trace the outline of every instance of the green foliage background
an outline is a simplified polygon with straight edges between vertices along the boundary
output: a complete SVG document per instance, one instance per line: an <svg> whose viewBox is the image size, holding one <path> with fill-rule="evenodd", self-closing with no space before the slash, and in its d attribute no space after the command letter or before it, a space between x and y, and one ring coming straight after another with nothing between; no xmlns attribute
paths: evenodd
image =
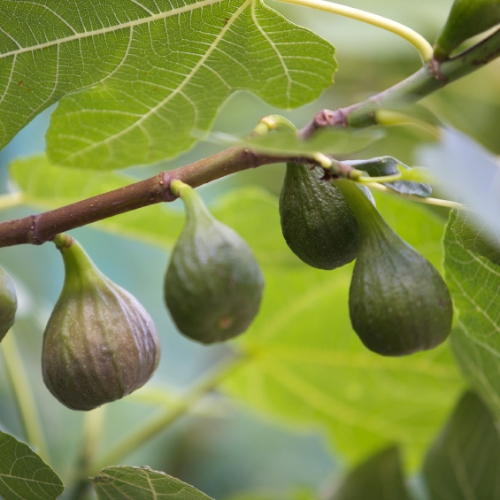
<svg viewBox="0 0 500 500"><path fill-rule="evenodd" d="M177 334L162 304L161 284L169 253L184 222L180 204L154 206L118 216L73 232L100 268L113 280L133 293L153 316L160 332L163 349L161 366L150 384L125 400L106 406L102 411L104 429L96 450L101 455L117 440L178 401L179 394L234 349L242 353L246 361L222 386L222 392L204 399L188 415L119 464L147 464L193 485L211 497L253 500L325 498L347 469L395 443L400 446L406 472L417 473L428 448L469 382L483 395L491 411L499 417L500 384L496 372L498 316L494 313L499 268L458 245L453 227L446 229L446 273L460 313L452 341L435 350L400 359L382 359L363 348L350 326L346 307L351 265L329 273L304 266L288 249L280 233L276 196L281 186L283 166L277 165L240 173L199 189L215 216L238 231L252 247L266 277L265 298L257 320L242 338L227 346L201 347ZM335 45L339 66L333 86L321 93L333 76L332 52L321 42L307 50L331 59L315 73L296 76L298 88L287 93L285 82L272 89L260 88L267 76L256 73L247 86L238 73L223 78L232 84L208 103L198 123L182 106L160 109L174 125L167 137L157 137L156 147L148 149L148 134L132 126L133 134L104 148L100 131L92 138L98 146L90 156L81 156L77 138L85 132L77 119L82 112L98 123L104 116L97 103L105 96L114 113L134 105L121 102L132 71L125 65L119 72L116 61L123 57L125 38L112 40L117 45L104 66L92 65L97 54L80 63L89 69L78 86L57 87L39 102L13 96L27 108L13 117L6 141L16 136L0 153L2 189L6 193L12 182L22 192L22 205L2 210L2 221L50 209L177 167L223 149L225 145L179 138L187 126L213 130L241 136L247 134L262 116L279 111L299 126L306 124L317 110L345 106L396 83L421 65L411 48L391 35L350 20L268 2L289 20L309 28ZM15 333L29 375L49 447L50 464L66 484L70 484L82 438L83 415L68 410L52 399L40 380L40 337L62 283L61 258L50 244L38 248L25 246L2 249L2 264L15 280L21 303ZM500 65L498 61L426 99L422 104L499 155L500 101ZM377 197L377 206L395 230L441 269L443 258L442 244L448 213L382 195ZM405 23L433 40L445 19L451 2L444 0L382 0L350 0L346 4L370 10ZM417 128L388 127L384 137L350 158L391 155L410 165L417 164L417 148L433 139ZM0 364L0 428L25 440L3 360ZM49 157L67 166L54 166L43 153L50 109L17 134L31 112L48 106L69 90L76 90L106 75L107 82L68 96L54 114L47 137ZM266 36L257 29L250 10L238 10L245 2L225 2L223 17L230 17L256 45ZM116 172L93 170L98 164L105 168L131 166L179 155L152 165ZM54 82L49 62L39 60L37 68L48 83ZM55 137L70 130L73 139L58 145ZM21 74L19 92L36 83ZM205 103L208 97L193 87L191 97ZM217 113L218 106L235 90L252 88L260 97L245 91L233 93ZM155 42L160 48L162 25L158 22ZM212 42L224 28L218 24L210 35ZM89 169L68 169L69 158L80 158L72 164ZM116 122L108 121L110 133L117 133ZM275 106L302 106L285 112ZM244 66L255 71L250 55ZM0 1L0 16L9 5ZM132 123L143 111L135 108ZM159 121L147 125L155 133ZM194 491L193 500L207 497ZM212 69L224 64L214 59ZM143 15L134 10L129 18Z"/></svg>

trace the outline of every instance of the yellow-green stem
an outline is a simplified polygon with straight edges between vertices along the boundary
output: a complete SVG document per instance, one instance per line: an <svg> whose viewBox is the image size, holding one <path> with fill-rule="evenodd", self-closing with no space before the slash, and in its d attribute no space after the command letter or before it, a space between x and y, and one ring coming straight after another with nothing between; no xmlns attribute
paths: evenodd
<svg viewBox="0 0 500 500"><path fill-rule="evenodd" d="M278 0L282 2L294 4L312 8L340 15L361 21L381 28L391 32L403 38L412 44L419 52L424 62L428 62L432 59L434 50L432 46L423 36L406 26L402 24L375 14L354 8L322 0Z"/></svg>
<svg viewBox="0 0 500 500"><path fill-rule="evenodd" d="M42 459L48 462L49 456L41 424L38 417L38 413L28 377L13 334L12 328L1 343L1 348L4 358L5 364L19 411L27 439Z"/></svg>
<svg viewBox="0 0 500 500"><path fill-rule="evenodd" d="M236 356L227 361L222 363L210 374L203 377L203 381L192 389L180 400L172 407L165 411L163 411L146 422L141 424L136 430L131 432L120 442L113 447L102 457L89 468L87 475L95 475L103 468L110 465L114 465L131 453L139 448L148 441L160 433L180 417L192 408L202 397L216 387L232 373L246 362L248 358Z"/></svg>
<svg viewBox="0 0 500 500"><path fill-rule="evenodd" d="M411 125L421 129L432 135L435 139L439 140L441 137L441 130L438 126L430 124L416 118L400 112L393 111L382 109L375 111L376 120L379 125L386 126L406 126Z"/></svg>
<svg viewBox="0 0 500 500"><path fill-rule="evenodd" d="M463 210L469 210L468 207L460 203L448 200L441 199L429 197L425 198L414 195L410 195L399 193L381 184L374 182L372 183L365 183L368 187L376 189L380 191L386 192L390 194L421 203L426 204L445 207L454 209Z"/></svg>

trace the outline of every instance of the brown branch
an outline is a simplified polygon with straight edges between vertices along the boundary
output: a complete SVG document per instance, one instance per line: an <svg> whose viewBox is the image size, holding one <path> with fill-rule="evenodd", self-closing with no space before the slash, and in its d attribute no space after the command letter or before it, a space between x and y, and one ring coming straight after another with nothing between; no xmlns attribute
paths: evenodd
<svg viewBox="0 0 500 500"><path fill-rule="evenodd" d="M268 164L286 161L308 161L303 158L292 158L258 154L247 148L236 146L225 151L170 172L165 172L140 182L60 208L40 214L6 222L0 224L0 247L27 243L34 244L41 244L52 239L56 234L119 214L156 203L172 201L176 197L169 191L170 182L174 179L179 179L194 187L242 170ZM453 58L440 62L434 60L407 79L365 101L335 111L321 110L312 121L298 133L305 140L320 128L344 126L365 127L377 124L375 110L384 107L392 107L411 104L456 80L482 67L500 56L500 29L478 44Z"/></svg>
<svg viewBox="0 0 500 500"><path fill-rule="evenodd" d="M0 223L0 248L25 243L38 245L53 239L56 234L66 231L126 212L157 203L173 201L176 197L170 192L170 182L174 179L179 179L194 187L242 170L272 163L283 161L281 157L257 155L248 149L237 146L170 172L163 172L145 180L53 210L40 214Z"/></svg>

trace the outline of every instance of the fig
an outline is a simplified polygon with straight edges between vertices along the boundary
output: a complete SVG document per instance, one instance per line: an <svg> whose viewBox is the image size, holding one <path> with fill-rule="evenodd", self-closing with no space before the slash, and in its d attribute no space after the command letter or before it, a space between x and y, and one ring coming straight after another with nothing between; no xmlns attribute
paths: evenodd
<svg viewBox="0 0 500 500"><path fill-rule="evenodd" d="M355 264L349 292L349 312L353 328L365 346L378 354L389 356L399 356L433 348L444 341L450 333L453 314L452 300L447 286L439 273L430 262L404 241L391 229L377 210L367 199L352 181L338 179L336 183L351 206L358 222L361 238L360 250Z"/></svg>
<svg viewBox="0 0 500 500"><path fill-rule="evenodd" d="M261 270L251 250L242 238L233 230L215 219L209 212L193 188L179 181L173 181L171 189L176 195L180 195L186 210L186 222L182 232L172 252L164 280L164 296L167 307L174 322L180 332L191 339L206 344L225 341L246 331L259 310L264 282Z"/></svg>
<svg viewBox="0 0 500 500"><path fill-rule="evenodd" d="M453 50L457 48L461 43L470 38L486 31L500 23L500 0L456 0L453 4L449 15L444 27L439 35L435 45L434 56L437 60L445 60Z"/></svg>
<svg viewBox="0 0 500 500"><path fill-rule="evenodd" d="M110 280L99 271L78 243L67 235L58 235L54 240L63 257L65 272L64 286L44 331L42 353L42 371L45 384L51 393L63 404L72 410L91 410L101 405L124 397L143 385L149 380L158 365L160 353L159 338L153 321L138 301L128 292Z"/></svg>
<svg viewBox="0 0 500 500"><path fill-rule="evenodd" d="M279 207L282 231L284 237L291 250L304 262L313 267L326 270L330 270L345 265L355 259L360 247L360 239L358 226L353 212L339 189L331 183L322 179L323 175L323 170L290 162L286 165L286 172L284 182L279 201Z"/></svg>
<svg viewBox="0 0 500 500"><path fill-rule="evenodd" d="M17 298L15 288L12 280L6 272L0 267L0 342L13 325L15 320L15 315L17 308Z"/></svg>

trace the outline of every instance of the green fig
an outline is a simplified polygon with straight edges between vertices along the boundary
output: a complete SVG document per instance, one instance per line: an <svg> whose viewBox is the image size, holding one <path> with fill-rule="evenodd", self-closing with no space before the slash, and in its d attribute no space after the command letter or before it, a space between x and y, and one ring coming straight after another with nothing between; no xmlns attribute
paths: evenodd
<svg viewBox="0 0 500 500"><path fill-rule="evenodd" d="M335 182L350 204L357 219L361 237L361 248L355 264L349 294L349 310L352 326L365 346L376 353L389 356L407 355L420 350L431 349L444 341L450 333L453 314L452 300L447 286L438 271L420 254L403 240L389 227L375 207L370 203L353 182L344 179Z"/></svg>
<svg viewBox="0 0 500 500"><path fill-rule="evenodd" d="M455 0L445 25L439 35L435 46L434 57L438 60L443 60L447 58L451 52L467 39L484 32L495 26L500 24L500 0Z"/></svg>
<svg viewBox="0 0 500 500"><path fill-rule="evenodd" d="M0 340L2 340L6 334L13 325L15 320L15 315L17 308L17 297L13 282L6 272L0 267Z"/></svg>
<svg viewBox="0 0 500 500"><path fill-rule="evenodd" d="M355 216L340 190L329 182L322 180L323 171L316 168L312 169L308 166L291 162L287 164L284 182L279 201L280 218L283 235L289 247L299 258L310 266L326 270L330 270L344 265L355 259L359 249L360 243L359 231Z"/></svg>
<svg viewBox="0 0 500 500"><path fill-rule="evenodd" d="M89 410L124 397L146 383L154 372L159 362L160 348L158 335L153 321L138 301L129 293L111 281L98 270L78 243L66 235L58 235L54 240L62 255L65 269L64 286L44 331L42 354L42 371L45 384L51 393L64 405L75 410Z"/></svg>
<svg viewBox="0 0 500 500"><path fill-rule="evenodd" d="M164 280L164 296L167 307L175 324L180 332L191 339L206 344L228 340L244 332L249 326L259 310L264 282L263 275L250 249L243 239L230 228L213 218L195 191L190 186L175 180L171 189L182 198L186 209L186 222L182 232L173 250Z"/></svg>

